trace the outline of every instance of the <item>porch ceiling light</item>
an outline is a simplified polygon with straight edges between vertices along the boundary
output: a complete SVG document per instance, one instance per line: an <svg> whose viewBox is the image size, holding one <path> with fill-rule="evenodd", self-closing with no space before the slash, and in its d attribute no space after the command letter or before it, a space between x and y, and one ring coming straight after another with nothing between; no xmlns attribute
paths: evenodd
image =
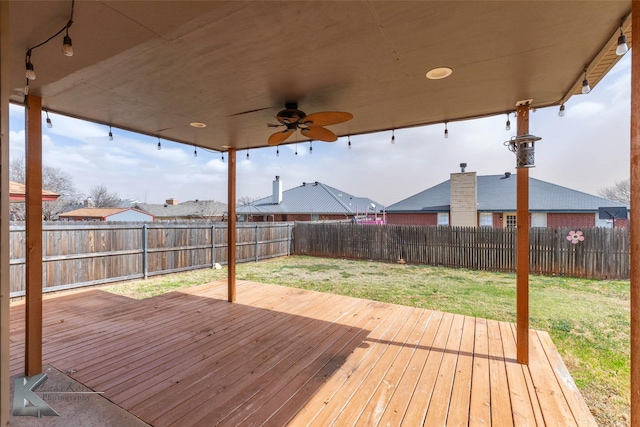
<svg viewBox="0 0 640 427"><path fill-rule="evenodd" d="M620 27L620 35L618 38L617 42L616 55L621 56L628 52L628 48L626 36L623 32L622 27Z"/></svg>
<svg viewBox="0 0 640 427"><path fill-rule="evenodd" d="M588 79L587 78L587 70L586 67L584 71L585 75L584 80L583 79L582 86L582 94L586 94L590 93L591 90Z"/></svg>
<svg viewBox="0 0 640 427"><path fill-rule="evenodd" d="M439 67L430 70L426 73L426 77L429 79L434 80L444 79L452 74L452 69L448 67Z"/></svg>

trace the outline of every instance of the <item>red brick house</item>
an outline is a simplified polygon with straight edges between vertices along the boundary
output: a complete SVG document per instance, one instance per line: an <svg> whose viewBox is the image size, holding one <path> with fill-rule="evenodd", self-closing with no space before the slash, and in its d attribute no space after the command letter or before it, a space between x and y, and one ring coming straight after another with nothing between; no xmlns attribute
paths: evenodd
<svg viewBox="0 0 640 427"><path fill-rule="evenodd" d="M502 175L476 176L475 172L452 173L450 179L437 185L387 207L387 224L483 226L504 227L516 225L516 174L506 173ZM598 214L598 209L602 207L628 207L623 204L530 177L530 209L529 222L531 227L582 227L611 226L611 220L600 220ZM615 227L627 227L627 219L616 219Z"/></svg>

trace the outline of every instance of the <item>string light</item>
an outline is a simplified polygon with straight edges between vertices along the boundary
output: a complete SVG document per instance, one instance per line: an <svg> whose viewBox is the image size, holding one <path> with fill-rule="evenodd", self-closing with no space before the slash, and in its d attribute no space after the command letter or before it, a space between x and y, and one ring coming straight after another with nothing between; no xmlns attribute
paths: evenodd
<svg viewBox="0 0 640 427"><path fill-rule="evenodd" d="M623 32L622 25L620 28L620 35L618 38L617 42L616 55L621 56L627 53L628 49L626 36Z"/></svg>
<svg viewBox="0 0 640 427"><path fill-rule="evenodd" d="M444 123L445 125L444 134L444 138L448 138L449 136L448 128L447 127L447 123L449 122L445 121Z"/></svg>
<svg viewBox="0 0 640 427"><path fill-rule="evenodd" d="M277 146L276 156L279 157L279 153L280 155L279 151L279 147Z"/></svg>
<svg viewBox="0 0 640 427"><path fill-rule="evenodd" d="M394 131L396 130L392 129L392 131L391 144L395 144L395 136Z"/></svg>
<svg viewBox="0 0 640 427"><path fill-rule="evenodd" d="M26 54L25 64L26 70L25 74L27 79L30 80L35 80L36 76L33 65L31 62L31 53L32 53L31 49L29 49ZM27 80L27 84L28 86L28 82Z"/></svg>
<svg viewBox="0 0 640 427"><path fill-rule="evenodd" d="M46 122L47 128L51 128L53 127L52 122L48 115L48 113L49 112L45 111L46 115Z"/></svg>
<svg viewBox="0 0 640 427"><path fill-rule="evenodd" d="M224 164L225 161L224 154L224 152L221 152L221 160Z"/></svg>
<svg viewBox="0 0 640 427"><path fill-rule="evenodd" d="M586 94L590 93L591 89L589 85L589 82L587 78L587 70L586 67L584 71L585 75L582 85L582 94Z"/></svg>
<svg viewBox="0 0 640 427"><path fill-rule="evenodd" d="M562 103L559 109L558 116L560 117L564 117L565 115L565 105L563 104Z"/></svg>
<svg viewBox="0 0 640 427"><path fill-rule="evenodd" d="M507 120L505 125L505 129L506 131L510 131L511 127L511 125L509 117L509 113L507 113Z"/></svg>
<svg viewBox="0 0 640 427"><path fill-rule="evenodd" d="M352 149L352 147L350 139L350 134L348 137L348 149Z"/></svg>
<svg viewBox="0 0 640 427"><path fill-rule="evenodd" d="M298 154L298 146L296 143L295 155L297 156Z"/></svg>
<svg viewBox="0 0 640 427"><path fill-rule="evenodd" d="M194 158L197 158L198 154L197 152L197 148L198 147L194 146Z"/></svg>
<svg viewBox="0 0 640 427"><path fill-rule="evenodd" d="M157 150L161 150L161 144L159 136L158 139Z"/></svg>
<svg viewBox="0 0 640 427"><path fill-rule="evenodd" d="M33 50L46 44L66 30L65 35L63 38L63 43L62 52L67 56L72 56L73 54L72 41L69 35L69 29L73 23L75 0L71 0L71 10L70 17L66 24L56 33L41 43L38 44L27 49L25 61L25 74L27 79L30 80L35 80L36 76L33 65L31 62L31 56ZM28 81L25 90L25 97L28 93Z"/></svg>
<svg viewBox="0 0 640 427"><path fill-rule="evenodd" d="M308 142L310 143L309 151L311 155L313 150L312 144L312 141Z"/></svg>
<svg viewBox="0 0 640 427"><path fill-rule="evenodd" d="M249 160L250 156L249 154L249 150L247 149L246 155L246 159Z"/></svg>
<svg viewBox="0 0 640 427"><path fill-rule="evenodd" d="M108 138L109 136L109 141L113 141L113 135L111 126L109 126L109 131Z"/></svg>

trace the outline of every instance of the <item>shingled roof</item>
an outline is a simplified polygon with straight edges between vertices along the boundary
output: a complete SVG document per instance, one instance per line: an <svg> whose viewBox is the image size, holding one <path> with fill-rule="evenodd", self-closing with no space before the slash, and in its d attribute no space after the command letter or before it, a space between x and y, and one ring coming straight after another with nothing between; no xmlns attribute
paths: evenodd
<svg viewBox="0 0 640 427"><path fill-rule="evenodd" d="M629 207L624 204L530 177L530 211L535 212L597 212L599 207ZM503 175L477 176L477 196L479 212L507 212L516 210L516 173L509 176ZM449 212L450 196L450 179L437 185L387 207L387 212L401 213L406 212Z"/></svg>
<svg viewBox="0 0 640 427"><path fill-rule="evenodd" d="M237 207L237 214L338 214L353 215L357 213L374 213L370 208L372 204L376 206L376 211L381 213L382 205L368 198L355 196L320 182L304 183L300 186L284 191L282 195L282 202L278 204L274 203L272 196L258 200L248 205Z"/></svg>
<svg viewBox="0 0 640 427"><path fill-rule="evenodd" d="M153 215L154 217L166 219L169 218L190 218L194 219L203 218L221 217L227 210L227 205L223 203L211 200L197 200L193 201L188 201L173 205L169 204L157 204L141 203L135 204L138 208Z"/></svg>

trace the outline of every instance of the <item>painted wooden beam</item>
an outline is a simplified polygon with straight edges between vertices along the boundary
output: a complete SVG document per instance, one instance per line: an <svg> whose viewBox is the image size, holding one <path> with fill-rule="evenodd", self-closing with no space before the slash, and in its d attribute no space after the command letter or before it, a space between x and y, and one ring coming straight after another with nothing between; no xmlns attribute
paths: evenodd
<svg viewBox="0 0 640 427"><path fill-rule="evenodd" d="M25 111L25 124L26 134L25 138L26 176L26 219L25 223L26 257L25 275L26 283L26 318L25 357L25 376L32 376L42 372L42 279L43 275L42 254L42 126L42 107L41 98L29 94L27 98L27 107Z"/></svg>
<svg viewBox="0 0 640 427"><path fill-rule="evenodd" d="M236 149L230 148L228 151L228 302L236 302L236 163Z"/></svg>
<svg viewBox="0 0 640 427"><path fill-rule="evenodd" d="M630 144L630 186L631 192L630 203L631 207L629 224L630 230L630 306L631 314L630 337L631 369L631 393L630 397L631 407L630 426L635 427L640 427L640 288L640 211L640 151L640 57L639 52L633 52L631 70L631 103ZM632 1L632 34L640 34L640 2Z"/></svg>
<svg viewBox="0 0 640 427"><path fill-rule="evenodd" d="M0 1L0 426L8 425L10 414L10 380L9 376L10 370L9 366L10 336L10 285L9 264L10 260L9 239L9 145L9 98L10 94L9 73L9 2Z"/></svg>
<svg viewBox="0 0 640 427"><path fill-rule="evenodd" d="M517 169L516 224L516 269L517 301L517 362L527 365L529 361L529 169L523 167ZM517 106L517 136L529 133L529 105Z"/></svg>

